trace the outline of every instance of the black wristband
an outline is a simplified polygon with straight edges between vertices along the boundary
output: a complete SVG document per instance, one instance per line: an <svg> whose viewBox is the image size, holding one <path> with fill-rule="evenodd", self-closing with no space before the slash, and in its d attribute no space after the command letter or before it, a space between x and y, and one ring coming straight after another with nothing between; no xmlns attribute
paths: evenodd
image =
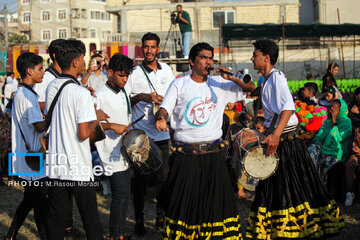
<svg viewBox="0 0 360 240"><path fill-rule="evenodd" d="M337 126L337 122L336 122L332 124L334 125L332 126Z"/></svg>

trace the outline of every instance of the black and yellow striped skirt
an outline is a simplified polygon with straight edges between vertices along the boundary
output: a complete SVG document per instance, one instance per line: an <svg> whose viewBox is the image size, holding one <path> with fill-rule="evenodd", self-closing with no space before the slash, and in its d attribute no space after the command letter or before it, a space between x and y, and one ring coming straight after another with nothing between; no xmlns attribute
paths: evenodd
<svg viewBox="0 0 360 240"><path fill-rule="evenodd" d="M184 239L222 239L233 240L242 239L241 235L240 222L229 174L224 157L222 152L199 155L187 155L179 153L174 154L170 160L171 167L167 184L166 214L163 235L163 239L179 240Z"/></svg>
<svg viewBox="0 0 360 240"><path fill-rule="evenodd" d="M304 144L300 139L296 138L290 141L286 140L280 143L277 152L280 159L278 168L275 174L266 180L260 181L256 191L256 195L250 213L246 230L246 238L253 239L279 239L283 238L290 239L297 238L314 239L318 238L323 239L329 236L336 235L345 224L343 219L340 215L339 209L334 200L330 199L325 189L320 180L319 176Z"/></svg>

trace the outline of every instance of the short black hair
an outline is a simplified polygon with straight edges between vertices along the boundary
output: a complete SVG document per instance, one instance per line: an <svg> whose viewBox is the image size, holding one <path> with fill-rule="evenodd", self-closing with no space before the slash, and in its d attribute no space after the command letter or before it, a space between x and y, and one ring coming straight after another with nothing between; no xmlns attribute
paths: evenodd
<svg viewBox="0 0 360 240"><path fill-rule="evenodd" d="M328 72L332 74L333 69L337 67L339 67L339 65L335 62L330 62L332 63L328 64L327 71Z"/></svg>
<svg viewBox="0 0 360 240"><path fill-rule="evenodd" d="M253 44L255 48L263 53L263 55L269 55L270 57L270 63L273 65L275 65L277 61L279 52L279 49L276 43L273 41L269 39L259 39L261 40L256 40Z"/></svg>
<svg viewBox="0 0 360 240"><path fill-rule="evenodd" d="M66 39L68 40L64 40L63 44L60 46L58 54L56 55L56 59L59 65L62 70L68 70L70 67L73 60L77 58L82 54L85 54L86 51L84 43L82 41L74 39Z"/></svg>
<svg viewBox="0 0 360 240"><path fill-rule="evenodd" d="M110 60L109 63L109 69L110 69L115 72L116 71L124 72L129 75L132 73L133 69L134 69L133 60L122 54L118 53L114 55L113 55Z"/></svg>
<svg viewBox="0 0 360 240"><path fill-rule="evenodd" d="M157 48L160 44L160 39L158 35L154 33L149 32L147 33L144 35L143 34L142 41L142 45L144 45L145 41L150 40L156 40L156 42Z"/></svg>
<svg viewBox="0 0 360 240"><path fill-rule="evenodd" d="M179 4L175 7L178 8L176 7L181 7L182 9L182 5Z"/></svg>
<svg viewBox="0 0 360 240"><path fill-rule="evenodd" d="M57 40L53 40L50 44L48 48L48 52L50 57L53 62L57 61L56 60L56 55L58 52L61 46L61 44L66 40L62 39L55 39ZM53 55L55 54L55 59Z"/></svg>
<svg viewBox="0 0 360 240"><path fill-rule="evenodd" d="M254 122L254 125L258 123L259 123L263 124L265 122L265 118L260 116L256 118Z"/></svg>
<svg viewBox="0 0 360 240"><path fill-rule="evenodd" d="M27 74L26 72L28 68L34 69L36 65L41 64L43 63L43 59L42 57L35 54L35 53L30 52L27 52L23 53L18 57L16 61L16 65L17 69L20 74L20 75L23 80L25 78Z"/></svg>
<svg viewBox="0 0 360 240"><path fill-rule="evenodd" d="M13 72L7 72L7 74L5 75L9 76L15 73Z"/></svg>
<svg viewBox="0 0 360 240"><path fill-rule="evenodd" d="M306 88L311 91L312 91L313 95L315 96L317 93L318 89L318 85L314 82L309 82L304 84L304 88Z"/></svg>
<svg viewBox="0 0 360 240"><path fill-rule="evenodd" d="M212 52L212 56L214 56L214 48L209 44L205 42L201 42L196 44L191 48L189 55L189 59L193 61L194 62L197 55L198 57L199 52L203 50L208 50Z"/></svg>

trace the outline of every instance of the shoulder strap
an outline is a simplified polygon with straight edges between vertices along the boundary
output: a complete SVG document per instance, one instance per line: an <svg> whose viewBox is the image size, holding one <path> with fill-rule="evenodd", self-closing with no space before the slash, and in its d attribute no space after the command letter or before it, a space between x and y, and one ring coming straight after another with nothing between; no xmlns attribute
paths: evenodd
<svg viewBox="0 0 360 240"><path fill-rule="evenodd" d="M157 95L158 95L158 94L155 88L151 82L148 76L148 75L142 65L141 64L139 65L142 70L144 73L146 77L148 82L151 86Z"/></svg>
<svg viewBox="0 0 360 240"><path fill-rule="evenodd" d="M59 89L51 104L51 105L47 114L45 117L46 124L45 131L49 128L51 121L53 111L59 97L62 91L65 86L71 83L74 83L73 80L69 80L62 84L62 85Z"/></svg>

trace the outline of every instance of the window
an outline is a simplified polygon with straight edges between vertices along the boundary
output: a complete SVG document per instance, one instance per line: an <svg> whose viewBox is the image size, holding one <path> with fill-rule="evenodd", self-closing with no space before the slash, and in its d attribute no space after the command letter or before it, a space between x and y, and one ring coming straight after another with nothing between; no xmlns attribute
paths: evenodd
<svg viewBox="0 0 360 240"><path fill-rule="evenodd" d="M213 28L219 28L220 26L220 22L222 22L222 24L228 24L235 23L235 11L233 10L225 10L221 11L213 11Z"/></svg>
<svg viewBox="0 0 360 240"><path fill-rule="evenodd" d="M91 30L90 28L90 38L96 38L96 29L92 28Z"/></svg>
<svg viewBox="0 0 360 240"><path fill-rule="evenodd" d="M47 41L51 40L51 30L49 29L45 29L47 30L42 30L41 33L41 37L42 41Z"/></svg>
<svg viewBox="0 0 360 240"><path fill-rule="evenodd" d="M90 19L93 20L106 21L110 21L111 19L110 14L104 11L91 10L90 13Z"/></svg>
<svg viewBox="0 0 360 240"><path fill-rule="evenodd" d="M52 21L51 20L51 12L48 10L44 10L46 11L41 11L41 21L46 22Z"/></svg>
<svg viewBox="0 0 360 240"><path fill-rule="evenodd" d="M103 30L102 33L102 39L105 40L106 40L111 33L111 30Z"/></svg>
<svg viewBox="0 0 360 240"><path fill-rule="evenodd" d="M89 0L92 2L102 3L106 3L106 0Z"/></svg>
<svg viewBox="0 0 360 240"><path fill-rule="evenodd" d="M49 3L51 1L49 0L42 0L39 2L44 3Z"/></svg>
<svg viewBox="0 0 360 240"><path fill-rule="evenodd" d="M60 21L68 19L67 18L67 16L66 9L59 9L58 12L57 17L58 15L58 20Z"/></svg>
<svg viewBox="0 0 360 240"><path fill-rule="evenodd" d="M22 12L22 22L23 24L30 23L31 21L31 12Z"/></svg>
<svg viewBox="0 0 360 240"><path fill-rule="evenodd" d="M32 3L32 0L23 0L21 1L22 5L28 5Z"/></svg>
<svg viewBox="0 0 360 240"><path fill-rule="evenodd" d="M60 28L62 29L58 29L58 38L61 39L66 39L67 37L67 29L65 28Z"/></svg>

